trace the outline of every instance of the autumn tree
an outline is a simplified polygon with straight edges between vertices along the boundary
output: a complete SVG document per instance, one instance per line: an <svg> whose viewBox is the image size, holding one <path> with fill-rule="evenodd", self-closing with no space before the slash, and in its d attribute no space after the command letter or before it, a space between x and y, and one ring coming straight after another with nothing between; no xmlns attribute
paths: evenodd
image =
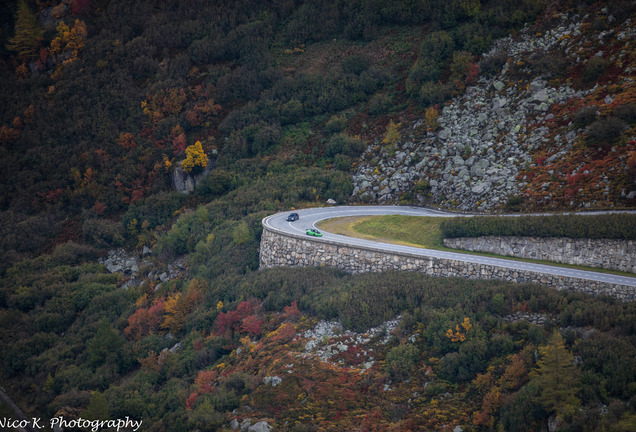
<svg viewBox="0 0 636 432"><path fill-rule="evenodd" d="M208 160L207 156L203 150L201 142L197 141L196 143L186 148L186 158L181 163L181 167L185 173L189 173L201 169L207 168Z"/></svg>
<svg viewBox="0 0 636 432"><path fill-rule="evenodd" d="M466 333L471 330L472 326L468 317L465 317L461 325L461 329L459 323L456 327L455 332L452 331L452 329L448 329L446 333L446 337L450 339L453 342L462 342L466 340ZM461 332L464 331L464 333Z"/></svg>
<svg viewBox="0 0 636 432"><path fill-rule="evenodd" d="M391 120L387 126L385 135L382 141L383 144L394 145L397 141L401 139L401 136L398 130L401 124L401 123L396 124Z"/></svg>
<svg viewBox="0 0 636 432"><path fill-rule="evenodd" d="M235 331L245 331L255 333L255 320L251 319L246 319L251 315L258 312L260 306L259 301L251 297L251 299L241 302L234 311L220 312L214 324L213 334L216 336L222 336L230 339L233 335Z"/></svg>
<svg viewBox="0 0 636 432"><path fill-rule="evenodd" d="M168 90L161 90L154 93L155 94L148 95L147 99L141 102L141 108L152 124L157 124L166 117L175 116L180 114L187 99L186 91L182 88L175 88Z"/></svg>
<svg viewBox="0 0 636 432"><path fill-rule="evenodd" d="M70 27L63 22L60 22L57 28L57 35L51 42L51 55L64 54L69 57L63 62L67 63L76 59L80 50L84 46L87 35L87 30L84 22L76 19L72 27Z"/></svg>
<svg viewBox="0 0 636 432"><path fill-rule="evenodd" d="M500 378L496 380L491 371L483 375L479 374L473 382L476 388L485 393L481 405L481 409L477 411L473 414L473 424L487 426L492 429L495 423L498 412L506 399L510 398L510 392L518 390L524 384L527 379L528 372L525 360L523 354L513 354L510 359L510 363L507 365Z"/></svg>
<svg viewBox="0 0 636 432"><path fill-rule="evenodd" d="M425 111L425 125L428 131L432 131L436 130L439 126L438 120L439 114L437 109L433 105Z"/></svg>
<svg viewBox="0 0 636 432"><path fill-rule="evenodd" d="M152 305L148 308L140 308L128 318L128 325L124 330L124 334L132 340L140 340L143 336L157 332L163 320L165 309L165 300L161 298L153 301Z"/></svg>
<svg viewBox="0 0 636 432"><path fill-rule="evenodd" d="M11 38L6 46L9 50L17 52L20 57L27 58L31 58L36 56L36 49L40 43L43 32L41 28L38 24L37 19L35 15L24 0L20 0L16 14L15 35Z"/></svg>
<svg viewBox="0 0 636 432"><path fill-rule="evenodd" d="M119 136L116 141L118 145L125 149L131 149L136 148L137 144L134 137L132 133L127 133L121 132Z"/></svg>
<svg viewBox="0 0 636 432"><path fill-rule="evenodd" d="M168 330L173 333L180 331L183 327L188 317L191 313L203 300L203 291L201 282L196 279L192 279L189 284L185 294L179 292L169 298L165 303L165 317L161 327Z"/></svg>
<svg viewBox="0 0 636 432"><path fill-rule="evenodd" d="M540 393L538 397L539 404L548 412L556 416L556 421L559 422L572 416L580 404L579 400L576 396L579 383L579 371L574 363L573 355L565 348L563 338L558 332L554 332L546 346L540 348L541 359L537 362L538 368L533 380L538 386Z"/></svg>

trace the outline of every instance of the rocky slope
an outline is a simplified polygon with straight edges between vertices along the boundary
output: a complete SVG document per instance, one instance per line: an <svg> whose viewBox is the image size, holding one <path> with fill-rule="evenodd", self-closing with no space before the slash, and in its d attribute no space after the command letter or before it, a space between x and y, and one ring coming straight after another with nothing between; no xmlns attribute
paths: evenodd
<svg viewBox="0 0 636 432"><path fill-rule="evenodd" d="M539 34L535 28L527 28L516 37L497 41L481 61L482 65L497 64L497 59L503 59L492 75L486 76L484 69L476 85L469 87L464 94L439 107L438 128L425 130L424 119L408 125L402 124L401 138L392 149L375 142L367 148L354 175L354 197L365 202L434 204L466 211L494 211L521 207L532 208L608 208L636 205L636 187L634 183L634 104L635 100L633 40L636 32L630 17L614 17L607 8L588 11L584 16L563 14L556 16L549 30ZM590 117L586 118L580 108L590 107ZM599 138L598 130L609 132L607 137L601 133Z"/></svg>

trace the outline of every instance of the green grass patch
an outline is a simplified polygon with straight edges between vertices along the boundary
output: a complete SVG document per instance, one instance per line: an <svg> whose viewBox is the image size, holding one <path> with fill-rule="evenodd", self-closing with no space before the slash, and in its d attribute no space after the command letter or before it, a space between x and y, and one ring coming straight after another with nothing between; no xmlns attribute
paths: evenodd
<svg viewBox="0 0 636 432"><path fill-rule="evenodd" d="M441 225L450 218L394 215L387 216L367 216L334 218L321 221L317 224L319 228L325 231L337 234L381 242L432 249L459 252L467 254L484 256L549 265L557 267L561 267L634 277L632 273L572 264L557 263L548 261L513 257L488 253L478 252L449 248L444 246Z"/></svg>
<svg viewBox="0 0 636 432"><path fill-rule="evenodd" d="M319 223L318 227L324 230L338 234L384 242L436 249L444 248L440 226L444 218L392 215L386 216L346 217L326 220Z"/></svg>

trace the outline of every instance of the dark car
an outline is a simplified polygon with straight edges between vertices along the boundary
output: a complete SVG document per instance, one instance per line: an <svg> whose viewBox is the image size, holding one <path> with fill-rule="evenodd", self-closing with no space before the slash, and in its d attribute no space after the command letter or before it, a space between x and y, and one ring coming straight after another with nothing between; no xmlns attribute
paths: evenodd
<svg viewBox="0 0 636 432"><path fill-rule="evenodd" d="M299 217L298 213L291 213L287 218L286 220L291 222L299 219Z"/></svg>

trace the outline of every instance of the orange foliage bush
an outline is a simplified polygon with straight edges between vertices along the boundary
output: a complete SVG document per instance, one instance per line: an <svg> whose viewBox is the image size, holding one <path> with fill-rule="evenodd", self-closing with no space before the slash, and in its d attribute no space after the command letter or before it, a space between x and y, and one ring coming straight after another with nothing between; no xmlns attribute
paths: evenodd
<svg viewBox="0 0 636 432"><path fill-rule="evenodd" d="M466 340L466 334L472 327L469 318L466 317L462 323L460 324L463 329L464 333L461 332L460 325L456 325L456 330L453 334L452 328L447 330L446 335L452 342L462 342Z"/></svg>
<svg viewBox="0 0 636 432"><path fill-rule="evenodd" d="M87 36L87 30L86 25L83 21L76 19L71 28L62 21L58 24L56 37L51 42L51 46L50 50L52 55L58 55L63 54L67 56L63 63L68 63L74 61L78 56L80 51L84 46Z"/></svg>
<svg viewBox="0 0 636 432"><path fill-rule="evenodd" d="M6 144L11 143L17 141L20 137L20 131L13 128L10 128L4 125L0 129L0 144Z"/></svg>
<svg viewBox="0 0 636 432"><path fill-rule="evenodd" d="M124 334L131 339L138 340L142 337L159 331L161 322L162 322L165 309L165 300L161 298L153 301L151 307L138 309L135 313L128 318L128 325L124 330Z"/></svg>
<svg viewBox="0 0 636 432"><path fill-rule="evenodd" d="M127 133L121 132L119 137L117 139L117 144L123 148L126 149L132 149L136 148L137 144L135 140L133 135L131 133Z"/></svg>

